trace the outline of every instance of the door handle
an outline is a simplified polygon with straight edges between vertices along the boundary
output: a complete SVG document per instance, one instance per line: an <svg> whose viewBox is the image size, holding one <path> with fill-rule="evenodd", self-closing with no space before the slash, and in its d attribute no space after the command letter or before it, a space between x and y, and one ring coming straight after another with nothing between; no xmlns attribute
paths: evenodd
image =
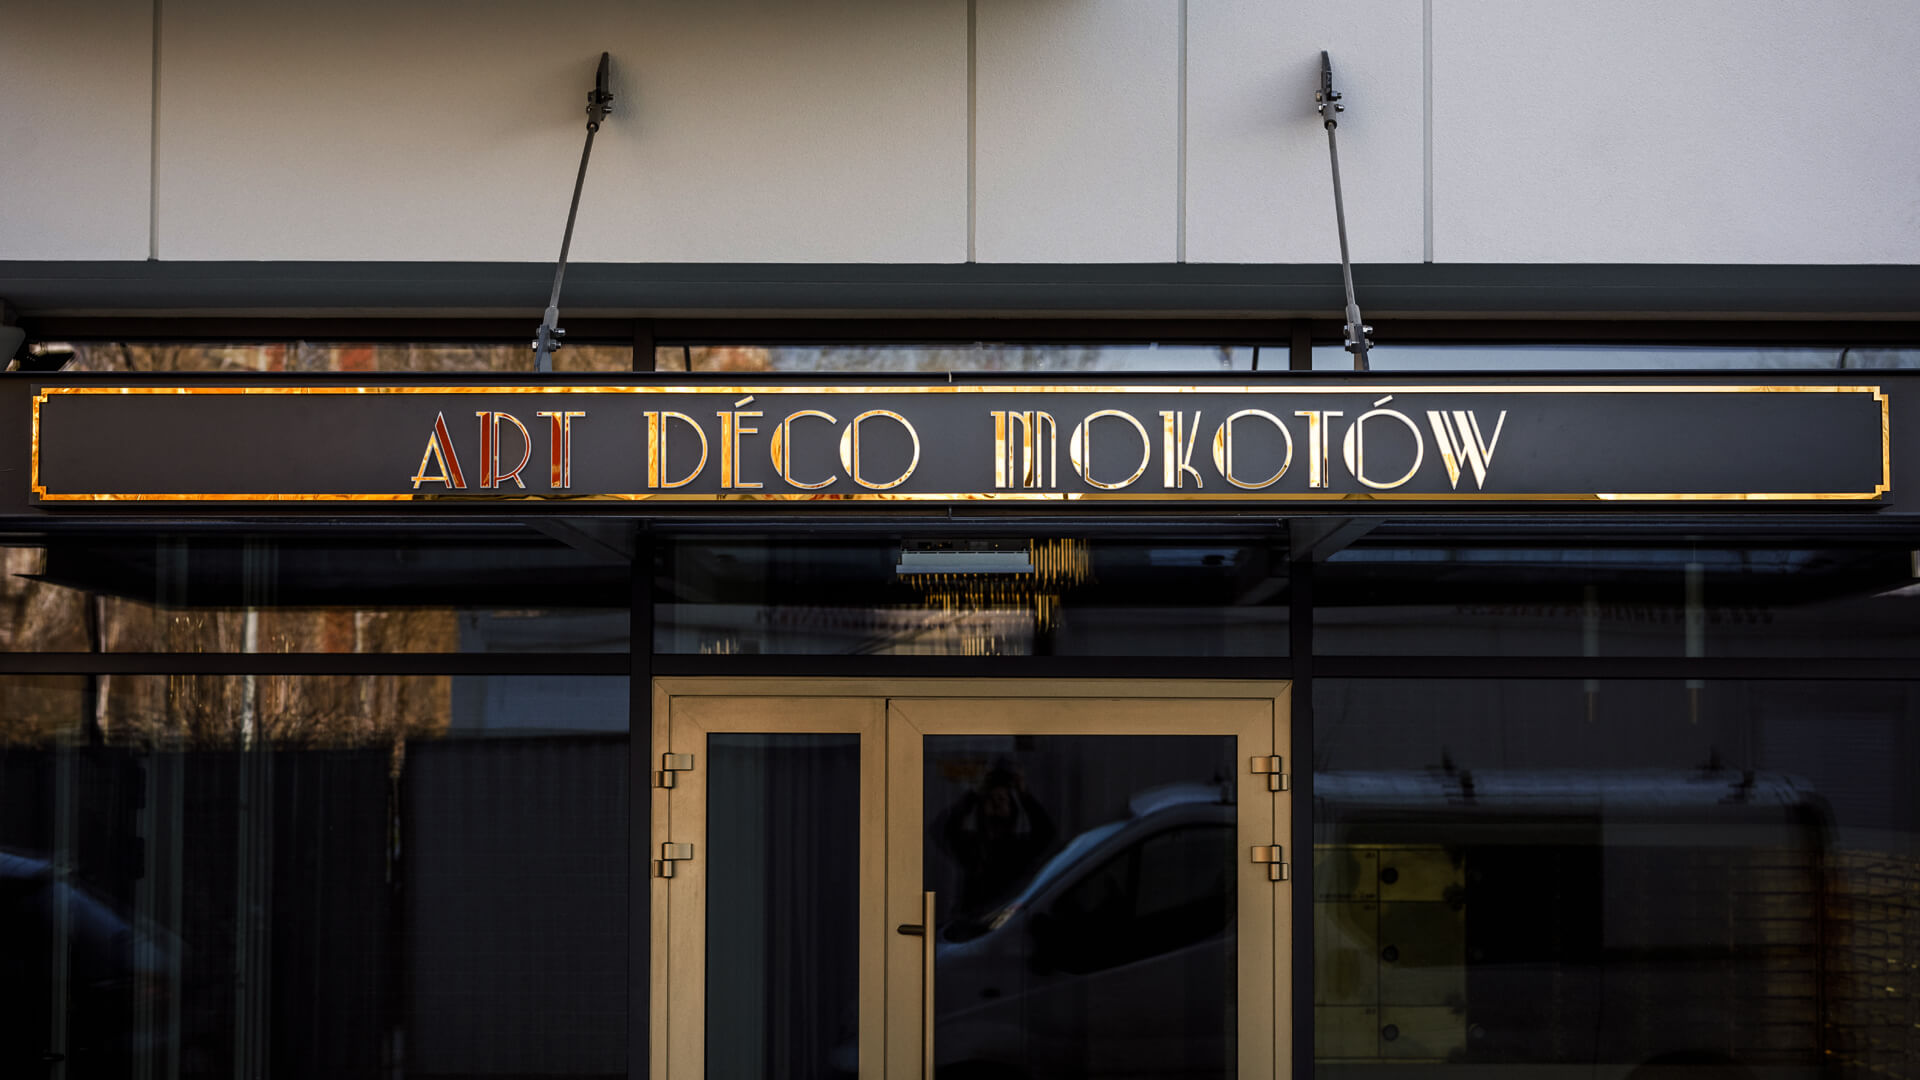
<svg viewBox="0 0 1920 1080"><path fill-rule="evenodd" d="M923 1080L934 1080L935 1070L934 1043L935 997L935 944L937 936L935 912L936 892L928 891L923 894L921 931L923 967L922 978L922 1003L923 1021L922 1062ZM901 926L901 932L907 932L907 926Z"/></svg>

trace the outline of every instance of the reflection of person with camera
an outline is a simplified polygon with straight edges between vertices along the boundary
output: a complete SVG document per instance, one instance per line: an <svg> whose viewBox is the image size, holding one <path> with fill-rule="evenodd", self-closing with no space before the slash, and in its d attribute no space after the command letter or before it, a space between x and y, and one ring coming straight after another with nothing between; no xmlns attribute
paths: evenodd
<svg viewBox="0 0 1920 1080"><path fill-rule="evenodd" d="M1029 878L1055 843L1056 827L1050 815L1026 788L1024 776L1003 761L990 769L977 788L964 794L946 814L943 837L961 872L956 914L979 914L1003 900Z"/></svg>

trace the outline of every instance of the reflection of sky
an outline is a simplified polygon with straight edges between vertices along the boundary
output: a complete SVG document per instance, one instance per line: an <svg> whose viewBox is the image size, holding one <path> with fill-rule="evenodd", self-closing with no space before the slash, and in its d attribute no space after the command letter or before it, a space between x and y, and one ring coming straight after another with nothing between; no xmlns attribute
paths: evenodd
<svg viewBox="0 0 1920 1080"><path fill-rule="evenodd" d="M1619 370L1737 370L1764 369L1819 370L1909 368L1920 367L1920 350L1812 348L1749 348L1632 346L1399 346L1382 343L1369 352L1370 371L1596 371ZM1352 356L1339 346L1315 346L1313 364L1315 370L1352 370Z"/></svg>
<svg viewBox="0 0 1920 1080"><path fill-rule="evenodd" d="M1244 346L1133 345L1121 346L1045 346L984 343L958 346L776 347L768 350L769 371L880 371L903 372L995 371L1203 371L1248 370L1252 364L1252 349ZM1273 350L1279 367L1285 368L1285 348Z"/></svg>
<svg viewBox="0 0 1920 1080"><path fill-rule="evenodd" d="M716 350L717 357L695 349L694 370L817 371L928 373L963 372L1169 372L1246 371L1255 367L1255 348L1245 345L1037 345L977 343L960 345L796 346ZM1920 349L1765 347L1396 345L1387 341L1371 351L1369 360L1374 371L1526 371L1549 372L1679 370L1832 370L1920 368ZM1335 344L1313 348L1314 370L1351 371L1352 356ZM1259 349L1261 371L1285 371L1288 363L1288 347L1278 344Z"/></svg>

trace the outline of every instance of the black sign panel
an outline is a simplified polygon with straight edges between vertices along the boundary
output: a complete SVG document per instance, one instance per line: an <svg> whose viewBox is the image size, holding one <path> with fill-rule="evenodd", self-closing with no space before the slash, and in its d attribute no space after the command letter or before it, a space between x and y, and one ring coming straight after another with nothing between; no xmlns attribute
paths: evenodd
<svg viewBox="0 0 1920 1080"><path fill-rule="evenodd" d="M1890 492L1888 396L1879 386L1456 384L1144 385L976 385L944 382L924 385L749 385L40 386L34 394L32 492L41 504L135 501L263 502L544 500L776 501L959 500L1286 503L1346 499L1445 501L1881 500Z"/></svg>

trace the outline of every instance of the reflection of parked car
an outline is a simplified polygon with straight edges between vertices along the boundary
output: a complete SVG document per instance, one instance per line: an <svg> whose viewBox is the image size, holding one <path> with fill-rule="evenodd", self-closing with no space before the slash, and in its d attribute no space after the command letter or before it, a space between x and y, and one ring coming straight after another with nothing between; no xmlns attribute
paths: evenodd
<svg viewBox="0 0 1920 1080"><path fill-rule="evenodd" d="M0 954L7 958L0 980L0 1075L27 1077L47 1075L64 1060L68 1076L124 1075L132 1050L135 1012L144 1006L151 1016L163 1015L165 973L178 951L164 935L142 934L125 915L78 884L58 879L50 862L0 850ZM65 985L65 1043L54 1047L51 1007L61 979ZM65 940L63 972L55 945Z"/></svg>
<svg viewBox="0 0 1920 1080"><path fill-rule="evenodd" d="M1072 839L1007 903L981 917L954 920L941 928L936 951L936 1054L942 1076L1220 1076L1230 1072L1235 970L1233 860L1235 810L1217 785L1175 785L1141 794L1131 802L1130 817L1098 826Z"/></svg>

